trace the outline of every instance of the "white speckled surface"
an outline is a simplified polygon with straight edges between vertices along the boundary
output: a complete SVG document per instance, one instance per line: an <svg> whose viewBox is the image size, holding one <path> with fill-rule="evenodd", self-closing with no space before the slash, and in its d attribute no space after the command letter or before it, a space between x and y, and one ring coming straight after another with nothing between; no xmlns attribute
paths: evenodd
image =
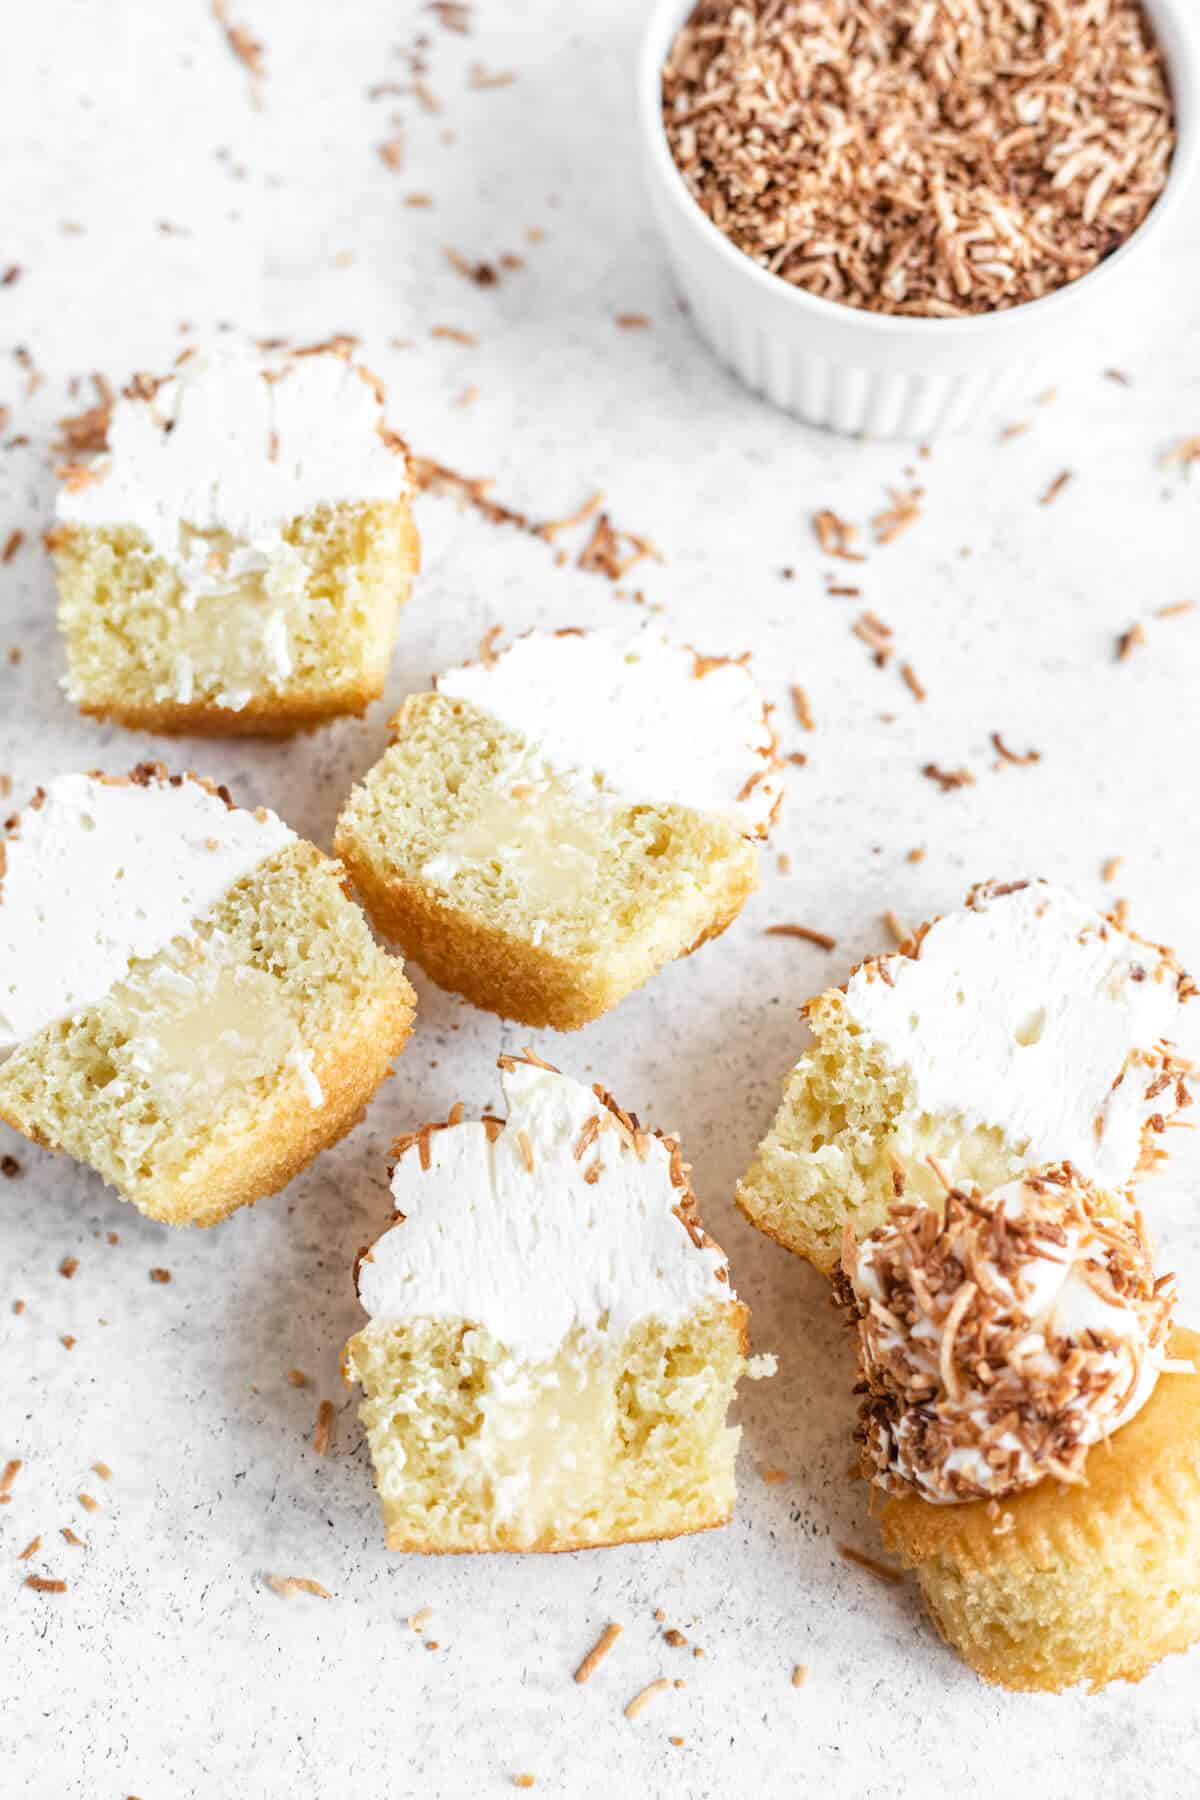
<svg viewBox="0 0 1200 1800"><path fill-rule="evenodd" d="M561 1559L424 1561L384 1553L364 1445L336 1372L340 1343L358 1324L350 1263L387 1217L386 1144L460 1097L472 1111L498 1099L494 1055L528 1038L419 983L418 1034L363 1127L286 1192L207 1234L174 1235L118 1205L92 1177L0 1133L23 1173L0 1184L0 1457L25 1460L0 1519L0 1789L43 1800L501 1795L527 1769L549 1795L930 1794L961 1790L1158 1796L1196 1791L1195 1654L1099 1698L1019 1699L987 1690L940 1645L909 1588L884 1587L838 1559L838 1542L876 1547L863 1492L846 1481L852 1372L819 1278L735 1219L729 1199L801 1040L796 1005L884 939L884 908L911 920L955 902L973 879L1033 872L1131 901L1134 921L1200 963L1194 816L1200 614L1152 621L1156 606L1195 598L1199 484L1158 464L1169 444L1200 429L1200 225L1143 293L1126 341L1082 344L1054 403L1022 407L1029 433L910 452L819 437L762 408L714 366L677 311L639 184L629 77L641 5L482 4L474 37L453 36L417 3L323 7L230 0L268 47L261 108L202 2L45 0L10 23L0 77L0 162L7 179L2 263L25 271L0 293L0 400L14 409L0 476L0 536L19 526L29 540L0 575L0 763L19 797L48 773L164 753L222 779L326 844L341 797L382 748L387 707L290 746L162 744L83 723L59 694L51 578L36 541L50 509L47 443L73 375L161 367L186 340L179 325L301 338L354 330L389 383L391 414L419 451L496 480L498 497L545 518L604 488L616 524L653 535L666 559L635 576L668 625L709 651L750 649L806 768L794 770L776 846L791 856L729 934L569 1042L543 1033L536 1047L683 1136L701 1197L780 1376L745 1393L741 1510L722 1535ZM427 565L402 623L388 703L470 653L489 624L611 623L629 607L603 578L556 566L546 545L427 498L419 506ZM927 489L924 518L859 568L821 558L807 521L818 506L864 521L909 466ZM1182 1132L1173 1174L1149 1199L1192 1319L1200 1315L1199 1161ZM860 584L929 689L924 706L848 632L859 602L827 595L825 576ZM424 29L441 116L369 86L408 79L395 50ZM483 290L453 272L443 246L479 259L517 251L526 265ZM604 1669L581 1689L570 1672L610 1617L627 1629ZM834 954L762 935L769 921L800 920L837 934ZM335 1452L322 1462L308 1446L320 1397L337 1406ZM919 773L926 761L974 769L978 785L946 795ZM630 1724L621 1707L660 1674L687 1679ZM331 1601L267 1592L264 1571L315 1577ZM707 1651L703 1662L662 1644L655 1607ZM786 705L789 681L807 687L818 730L802 735ZM511 87L468 88L470 62L519 72ZM403 119L406 167L392 173L374 152ZM1119 666L1113 639L1140 616L1149 641ZM1042 762L996 770L990 731ZM24 1589L26 1569L70 1581L61 1597ZM12 346L26 345L46 380L31 396ZM437 322L478 333L477 348L429 338ZM1063 468L1076 476L1050 508L1036 499ZM428 1605L433 1652L404 1623ZM622 311L648 313L650 330L617 331ZM1102 888L1101 862L1126 857L1116 888Z"/></svg>

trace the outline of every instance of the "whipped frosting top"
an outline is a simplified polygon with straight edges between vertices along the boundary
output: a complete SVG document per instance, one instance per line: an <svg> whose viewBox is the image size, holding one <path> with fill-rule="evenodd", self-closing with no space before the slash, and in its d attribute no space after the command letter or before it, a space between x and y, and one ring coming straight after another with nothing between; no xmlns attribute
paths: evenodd
<svg viewBox="0 0 1200 1800"><path fill-rule="evenodd" d="M1129 935L1058 887L1033 882L973 889L965 909L936 920L925 932L914 958L899 953L865 963L851 977L843 999L846 1016L881 1047L889 1063L909 1071L920 1112L961 1118L966 1126L996 1127L1030 1164L1069 1160L1087 1177L1113 1189L1125 1186L1140 1163L1145 1127L1177 1110L1184 1064L1172 1060L1167 1038L1176 1025L1185 978L1166 952Z"/></svg>
<svg viewBox="0 0 1200 1800"><path fill-rule="evenodd" d="M469 1121L430 1129L401 1141L391 1188L401 1217L359 1262L358 1296L374 1322L401 1323L424 1318L461 1318L486 1329L511 1353L532 1361L549 1360L576 1326L619 1347L627 1330L644 1319L678 1322L706 1302L732 1300L723 1253L700 1231L674 1143L648 1134L587 1087L543 1066L501 1058L508 1122Z"/></svg>
<svg viewBox="0 0 1200 1800"><path fill-rule="evenodd" d="M136 381L114 404L108 435L109 448L59 490L56 516L63 522L88 526L124 525L142 530L157 553L174 562L187 560L188 548L180 543L181 522L197 532L221 531L264 552L274 546L287 522L319 505L393 500L408 493L407 462L399 441L387 433L375 379L331 349L305 355L194 354L162 382Z"/></svg>
<svg viewBox="0 0 1200 1800"><path fill-rule="evenodd" d="M890 1492L916 1491L935 1504L1003 1496L1052 1475L1077 1480L1087 1448L1131 1419L1148 1400L1163 1368L1174 1292L1173 1278L1154 1279L1150 1248L1138 1221L1106 1219L1093 1192L1067 1164L1032 1173L987 1194L951 1192L944 1219L925 1206L898 1206L887 1223L856 1246L848 1242L837 1289L857 1317L860 1361L866 1389L860 1432L876 1484Z"/></svg>
<svg viewBox="0 0 1200 1800"><path fill-rule="evenodd" d="M239 880L295 837L272 812L234 809L196 779L140 774L121 782L80 774L60 776L20 816L6 840L0 882L0 1052L23 1042L51 1023L73 1016L103 998L127 972L130 960L156 954L207 911Z"/></svg>
<svg viewBox="0 0 1200 1800"><path fill-rule="evenodd" d="M599 773L605 790L625 804L678 805L731 817L745 833L765 835L781 792L763 699L742 663L701 658L647 625L634 632L612 631L530 633L490 659L439 675L436 684L440 693L471 703L523 737L551 771L590 782Z"/></svg>

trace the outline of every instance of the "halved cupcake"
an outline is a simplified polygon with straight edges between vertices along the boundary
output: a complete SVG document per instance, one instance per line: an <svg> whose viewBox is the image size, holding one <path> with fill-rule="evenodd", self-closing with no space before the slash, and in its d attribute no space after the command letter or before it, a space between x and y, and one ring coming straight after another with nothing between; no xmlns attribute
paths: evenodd
<svg viewBox="0 0 1200 1800"><path fill-rule="evenodd" d="M776 1118L738 1192L739 1204L751 1222L828 1273L838 1260L846 1224L860 1237L878 1225L898 1196L940 1204L943 1181L995 1187L1029 1165L1065 1159L1107 1191L1116 1193L1163 1158L1163 1131L1189 1102L1188 1065L1172 1045L1182 1006L1197 990L1167 949L1147 942L1047 882L979 885L968 896L965 908L922 927L898 953L864 961L846 984L812 999L803 1010L815 1041L789 1076Z"/></svg>
<svg viewBox="0 0 1200 1800"><path fill-rule="evenodd" d="M702 1230L677 1141L646 1131L602 1089L580 1085L539 1061L505 1057L500 1060L509 1119L461 1120L460 1111L399 1141L392 1183L397 1222L358 1260L358 1292L371 1321L346 1347L344 1371L364 1386L362 1417L369 1438L389 1548L430 1552L565 1550L701 1531L727 1522L734 1503L738 1432L724 1421L745 1361L747 1312L733 1294L723 1253Z"/></svg>
<svg viewBox="0 0 1200 1800"><path fill-rule="evenodd" d="M236 809L223 789L144 764L126 779L69 774L56 780L8 824L0 848L0 1118L42 1145L69 1152L149 1216L174 1224L208 1225L280 1187L355 1124L409 1036L415 1001L399 962L376 947L362 913L343 892L339 867L266 811Z"/></svg>
<svg viewBox="0 0 1200 1800"><path fill-rule="evenodd" d="M405 446L384 422L382 384L336 341L310 350L262 357L190 354L164 379L137 375L113 405L104 454L65 466L51 543L57 567L60 623L67 649L66 691L85 713L160 732L284 735L341 714L359 714L380 694L394 643L397 617L420 561Z"/></svg>
<svg viewBox="0 0 1200 1800"><path fill-rule="evenodd" d="M780 800L774 741L763 702L743 664L696 654L647 628L633 634L567 631L525 636L503 653L438 677L435 691L410 698L392 724L393 745L355 790L339 821L336 844L377 927L440 984L503 1016L567 1031L600 1016L670 960L687 954L729 926L758 881L755 841L765 835Z"/></svg>

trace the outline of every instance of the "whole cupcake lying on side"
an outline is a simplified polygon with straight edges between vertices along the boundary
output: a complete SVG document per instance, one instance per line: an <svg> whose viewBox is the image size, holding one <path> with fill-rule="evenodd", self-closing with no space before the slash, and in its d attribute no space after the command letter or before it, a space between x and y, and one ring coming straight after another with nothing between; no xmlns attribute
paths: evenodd
<svg viewBox="0 0 1200 1800"><path fill-rule="evenodd" d="M835 1288L857 1331L864 1472L888 1498L880 1519L884 1544L915 1570L938 1630L982 1676L1009 1688L1050 1690L1140 1677L1164 1656L1200 1639L1200 1384L1194 1372L1200 1337L1171 1327L1174 1278L1156 1275L1142 1220L1085 1182L1069 1164L1044 1167L985 1195L975 1188L952 1189L941 1214L926 1205L901 1203L860 1243L848 1226Z"/></svg>
<svg viewBox="0 0 1200 1800"><path fill-rule="evenodd" d="M0 845L0 1118L40 1144L72 1154L148 1215L172 1224L208 1225L280 1187L356 1122L409 1036L415 1000L400 963L377 948L360 911L344 893L338 866L267 811L238 810L222 788L144 764L127 777L61 776L7 823Z"/></svg>

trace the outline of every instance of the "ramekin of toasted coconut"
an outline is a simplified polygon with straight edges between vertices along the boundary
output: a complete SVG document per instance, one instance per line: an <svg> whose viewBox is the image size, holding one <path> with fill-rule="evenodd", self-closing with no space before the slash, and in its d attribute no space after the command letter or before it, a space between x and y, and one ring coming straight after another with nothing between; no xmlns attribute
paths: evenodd
<svg viewBox="0 0 1200 1800"><path fill-rule="evenodd" d="M752 389L809 422L847 433L924 439L969 425L1027 391L1032 369L1123 311L1136 325L1136 290L1127 279L1164 237L1200 156L1200 32L1193 0L658 0L646 29L637 81L649 187L682 297L707 343Z"/></svg>

